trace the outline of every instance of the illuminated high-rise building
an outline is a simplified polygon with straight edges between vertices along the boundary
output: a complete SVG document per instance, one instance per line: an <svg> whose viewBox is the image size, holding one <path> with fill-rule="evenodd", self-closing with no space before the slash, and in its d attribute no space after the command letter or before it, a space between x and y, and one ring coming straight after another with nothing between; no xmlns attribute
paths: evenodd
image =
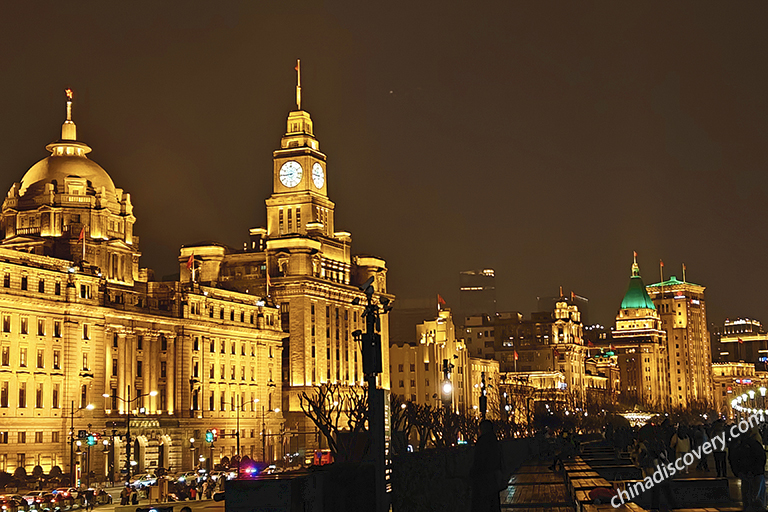
<svg viewBox="0 0 768 512"><path fill-rule="evenodd" d="M488 268L485 269L464 271L460 272L460 308L462 316L482 315L494 315L496 311L496 303L495 270Z"/></svg>
<svg viewBox="0 0 768 512"><path fill-rule="evenodd" d="M667 335L667 353L670 371L670 398L673 407L687 408L693 403L711 404L713 400L712 361L711 348L707 323L704 286L678 280L674 275L667 280L647 286L647 290L656 307Z"/></svg>
<svg viewBox="0 0 768 512"><path fill-rule="evenodd" d="M660 410L667 410L669 406L668 392L668 363L666 351L666 332L662 329L661 318L643 283L635 256L632 267L630 281L615 322L611 347L618 359L621 389L619 399L627 405L640 404Z"/></svg>

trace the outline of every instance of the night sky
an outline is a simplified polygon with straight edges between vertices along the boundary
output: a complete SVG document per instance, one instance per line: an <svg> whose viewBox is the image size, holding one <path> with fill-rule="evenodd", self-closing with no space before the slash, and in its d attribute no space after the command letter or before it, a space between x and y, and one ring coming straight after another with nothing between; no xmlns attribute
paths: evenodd
<svg viewBox="0 0 768 512"><path fill-rule="evenodd" d="M689 281L707 286L710 322L748 315L768 323L765 198L768 191L768 3L744 2L487 2L450 10L447 2L349 2L27 2L5 2L0 13L1 116L0 187L6 191L46 152L43 146L59 137L66 87L74 88L78 137L93 147L91 155L133 199L143 262L160 276L177 272L180 245L213 239L240 248L250 228L266 225L265 199L272 192L272 157L294 104L295 58L302 59L303 107L311 113L322 151L328 155L328 193L336 205L336 229L352 232L354 252L376 254L388 261L390 291L403 298L442 297L458 307L458 271L486 267L496 268L499 309L531 312L538 295L555 295L560 285L590 299L592 320L611 325L627 286L634 249L646 283L658 281L660 258L665 262L665 275L680 275L685 262Z"/></svg>

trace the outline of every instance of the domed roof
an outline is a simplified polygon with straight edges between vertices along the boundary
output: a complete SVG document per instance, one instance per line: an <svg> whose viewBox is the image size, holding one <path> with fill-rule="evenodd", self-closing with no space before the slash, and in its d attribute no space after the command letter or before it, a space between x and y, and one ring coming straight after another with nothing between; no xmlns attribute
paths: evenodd
<svg viewBox="0 0 768 512"><path fill-rule="evenodd" d="M632 274L627 291L621 303L621 309L656 309L654 303L650 298L639 272L639 267L635 259L632 268Z"/></svg>
<svg viewBox="0 0 768 512"><path fill-rule="evenodd" d="M99 191L104 186L107 194L115 195L115 187L111 178L101 166L90 160L84 155L61 155L53 154L32 166L23 177L20 183L19 196L42 194L45 190L45 185L55 181L60 188L66 177L77 177L87 180L89 187L93 187L94 191Z"/></svg>
<svg viewBox="0 0 768 512"><path fill-rule="evenodd" d="M98 193L103 186L109 197L115 196L115 187L113 181L104 169L96 163L90 160L85 155L92 150L88 145L77 140L75 124L72 120L72 102L73 94L71 90L67 88L66 119L62 126L61 139L45 146L52 155L38 162L29 169L20 182L19 191L19 197L38 195L45 192L47 184L55 182L58 194L64 192L63 186L66 178L80 178L86 180L88 188L84 193Z"/></svg>

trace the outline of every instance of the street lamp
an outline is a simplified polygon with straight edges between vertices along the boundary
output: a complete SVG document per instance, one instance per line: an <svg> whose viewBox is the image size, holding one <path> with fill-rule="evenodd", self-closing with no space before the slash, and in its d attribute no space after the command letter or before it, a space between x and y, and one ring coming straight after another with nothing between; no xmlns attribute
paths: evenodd
<svg viewBox="0 0 768 512"><path fill-rule="evenodd" d="M138 464L131 460L131 436L130 432L131 410L131 404L146 396L157 396L158 392L154 391L147 393L140 394L131 400L130 396L131 392L131 388L129 385L127 390L128 394L128 398L126 399L116 396L112 397L126 404L127 423L126 438L126 482L130 484L132 465ZM106 398L111 398L108 394L101 395Z"/></svg>
<svg viewBox="0 0 768 512"><path fill-rule="evenodd" d="M83 407L75 409L74 404L74 400L72 400L70 413L71 417L70 442L70 485L75 486L75 478L74 455L74 442L74 417L75 413L84 410L94 410L94 404L89 404Z"/></svg>

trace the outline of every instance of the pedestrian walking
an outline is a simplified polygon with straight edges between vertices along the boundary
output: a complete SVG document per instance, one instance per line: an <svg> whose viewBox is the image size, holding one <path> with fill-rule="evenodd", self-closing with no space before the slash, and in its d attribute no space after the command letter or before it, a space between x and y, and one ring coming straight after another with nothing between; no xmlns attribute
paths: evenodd
<svg viewBox="0 0 768 512"><path fill-rule="evenodd" d="M682 458L684 454L689 452L691 448L691 440L686 427L681 424L671 441L670 448L675 450L676 456L678 459ZM690 471L686 465L685 472L687 475Z"/></svg>
<svg viewBox="0 0 768 512"><path fill-rule="evenodd" d="M469 472L472 483L472 512L500 512L500 506L499 493L503 484L503 469L501 447L496 437L492 423L488 420L481 420L479 427L479 437L475 445L474 460Z"/></svg>
<svg viewBox="0 0 768 512"><path fill-rule="evenodd" d="M764 512L766 507L765 500L764 470L766 459L765 452L761 442L758 430L754 427L751 431L735 438L729 448L729 460L732 470L741 480L742 505L745 512Z"/></svg>
<svg viewBox="0 0 768 512"><path fill-rule="evenodd" d="M714 443L713 455L716 469L717 477L727 477L726 452L726 448L720 443ZM725 431L725 427L722 420L718 420L715 424L712 434L713 439L724 435Z"/></svg>

